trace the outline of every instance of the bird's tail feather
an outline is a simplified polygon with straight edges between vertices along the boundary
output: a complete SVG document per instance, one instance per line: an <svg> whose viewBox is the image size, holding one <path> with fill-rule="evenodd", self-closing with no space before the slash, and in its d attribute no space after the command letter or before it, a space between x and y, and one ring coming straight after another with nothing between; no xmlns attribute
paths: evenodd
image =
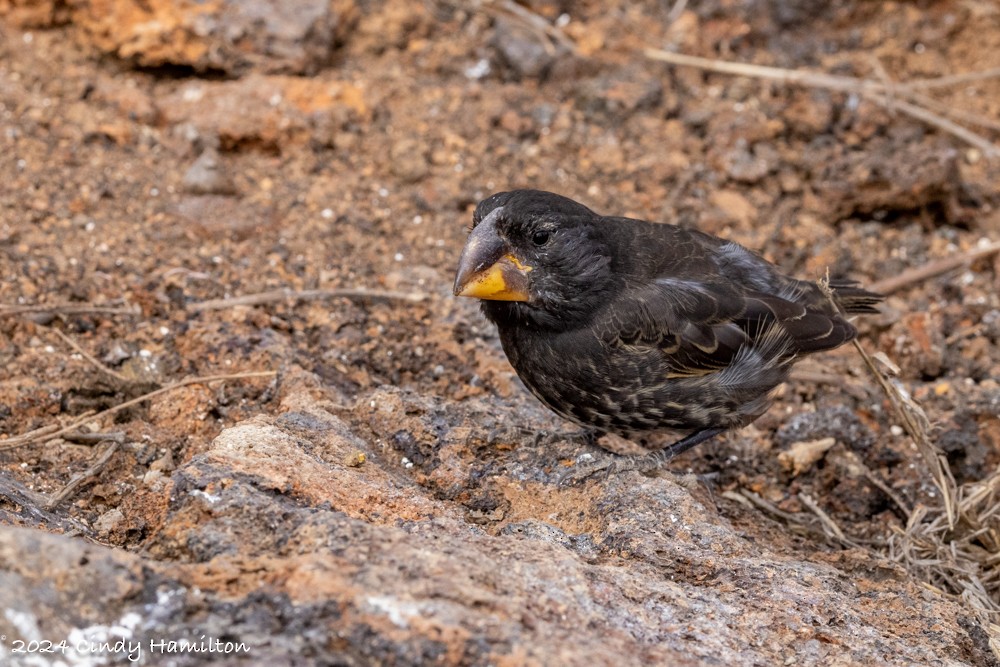
<svg viewBox="0 0 1000 667"><path fill-rule="evenodd" d="M884 300L884 296L860 287L858 281L846 280L832 280L829 284L837 303L847 313L875 313L879 312L876 306Z"/></svg>

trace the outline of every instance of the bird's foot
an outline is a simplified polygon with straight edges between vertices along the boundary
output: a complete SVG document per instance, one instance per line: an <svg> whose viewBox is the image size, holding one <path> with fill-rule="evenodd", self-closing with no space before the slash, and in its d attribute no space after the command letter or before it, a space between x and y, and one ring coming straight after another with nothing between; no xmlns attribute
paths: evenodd
<svg viewBox="0 0 1000 667"><path fill-rule="evenodd" d="M580 483L602 472L605 479L611 475L631 471L635 471L645 474L658 470L676 456L725 431L719 427L697 431L662 449L642 455L616 456L604 457L596 460L582 461L560 476L559 485L564 487Z"/></svg>
<svg viewBox="0 0 1000 667"><path fill-rule="evenodd" d="M577 458L577 462L570 468L559 475L557 483L563 488L577 485L592 477L598 476L602 472L601 478L607 479L617 468L617 456L604 454L598 458L590 454L583 454Z"/></svg>
<svg viewBox="0 0 1000 667"><path fill-rule="evenodd" d="M597 432L592 429L585 428L574 431L560 431L552 432L544 430L535 432L533 442L534 447L554 444L558 442L573 441L581 441L586 444L591 446L595 444L597 439Z"/></svg>
<svg viewBox="0 0 1000 667"><path fill-rule="evenodd" d="M563 487L572 486L599 475L603 479L608 479L611 475L631 471L635 471L645 474L655 471L664 465L671 457L664 455L664 450L654 452L642 455L605 455L600 458L581 461L560 476L559 485Z"/></svg>

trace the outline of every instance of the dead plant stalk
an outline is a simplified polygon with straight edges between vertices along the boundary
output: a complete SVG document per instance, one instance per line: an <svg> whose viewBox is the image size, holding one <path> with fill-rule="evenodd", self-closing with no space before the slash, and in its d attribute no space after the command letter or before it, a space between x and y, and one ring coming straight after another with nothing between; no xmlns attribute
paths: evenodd
<svg viewBox="0 0 1000 667"><path fill-rule="evenodd" d="M1000 69L901 83L827 74L805 70L797 70L704 58L654 49L647 49L643 52L647 58L674 65L692 67L713 72L769 80L785 85L794 85L853 93L870 100L892 111L900 112L949 133L976 148L988 159L1000 160L1000 149L986 138L925 107L920 103L923 90L979 80L1000 77ZM970 123L965 112L958 112L959 117ZM937 107L951 116L951 110L945 107Z"/></svg>

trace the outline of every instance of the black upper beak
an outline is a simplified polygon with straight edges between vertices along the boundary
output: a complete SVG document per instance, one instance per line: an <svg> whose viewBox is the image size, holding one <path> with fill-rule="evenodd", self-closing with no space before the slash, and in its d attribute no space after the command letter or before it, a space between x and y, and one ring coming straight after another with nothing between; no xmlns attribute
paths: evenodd
<svg viewBox="0 0 1000 667"><path fill-rule="evenodd" d="M530 281L527 274L533 269L518 259L497 232L496 224L503 211L503 207L498 207L479 223L470 234L460 258L453 290L456 296L465 296L483 299L527 302L529 298Z"/></svg>

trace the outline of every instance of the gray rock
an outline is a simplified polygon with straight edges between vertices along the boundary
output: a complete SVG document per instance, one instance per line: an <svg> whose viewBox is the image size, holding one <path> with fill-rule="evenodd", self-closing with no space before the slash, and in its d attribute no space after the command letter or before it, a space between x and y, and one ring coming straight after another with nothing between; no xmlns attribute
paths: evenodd
<svg viewBox="0 0 1000 667"><path fill-rule="evenodd" d="M359 398L350 416L354 429L310 395L308 378L286 377L282 418L256 417L224 431L207 450L174 472L163 522L140 556L60 535L9 527L0 528L0 660L21 665L9 651L14 640L94 637L137 643L147 664L199 665L213 659L228 665L285 664L293 656L307 656L301 664L652 664L782 664L794 657L800 664L987 664L991 658L969 611L908 579L901 568L862 552L804 554L772 541L750 539L669 475L651 478L625 473L585 487L562 489L543 481L483 475L479 459L498 456L493 442L512 442L484 418L491 404L469 398L467 420L431 397L384 389ZM504 511L470 524L462 507L439 492L450 485L473 490ZM389 428L409 432L413 447L431 452L440 465L404 468L387 437ZM551 452L527 447L499 453L504 458L533 457L540 468ZM207 642L208 650L166 653L162 641ZM359 468L344 464L345 456L360 449L366 456ZM579 444L552 445L558 458Z"/></svg>
<svg viewBox="0 0 1000 667"><path fill-rule="evenodd" d="M327 64L337 39L338 17L328 0L224 0L220 2L187 4L161 0L113 0L101 3L85 0L73 3L73 22L81 28L83 40L94 48L145 67L174 66L189 67L199 72L218 71L233 75L251 70L303 74L312 73Z"/></svg>

